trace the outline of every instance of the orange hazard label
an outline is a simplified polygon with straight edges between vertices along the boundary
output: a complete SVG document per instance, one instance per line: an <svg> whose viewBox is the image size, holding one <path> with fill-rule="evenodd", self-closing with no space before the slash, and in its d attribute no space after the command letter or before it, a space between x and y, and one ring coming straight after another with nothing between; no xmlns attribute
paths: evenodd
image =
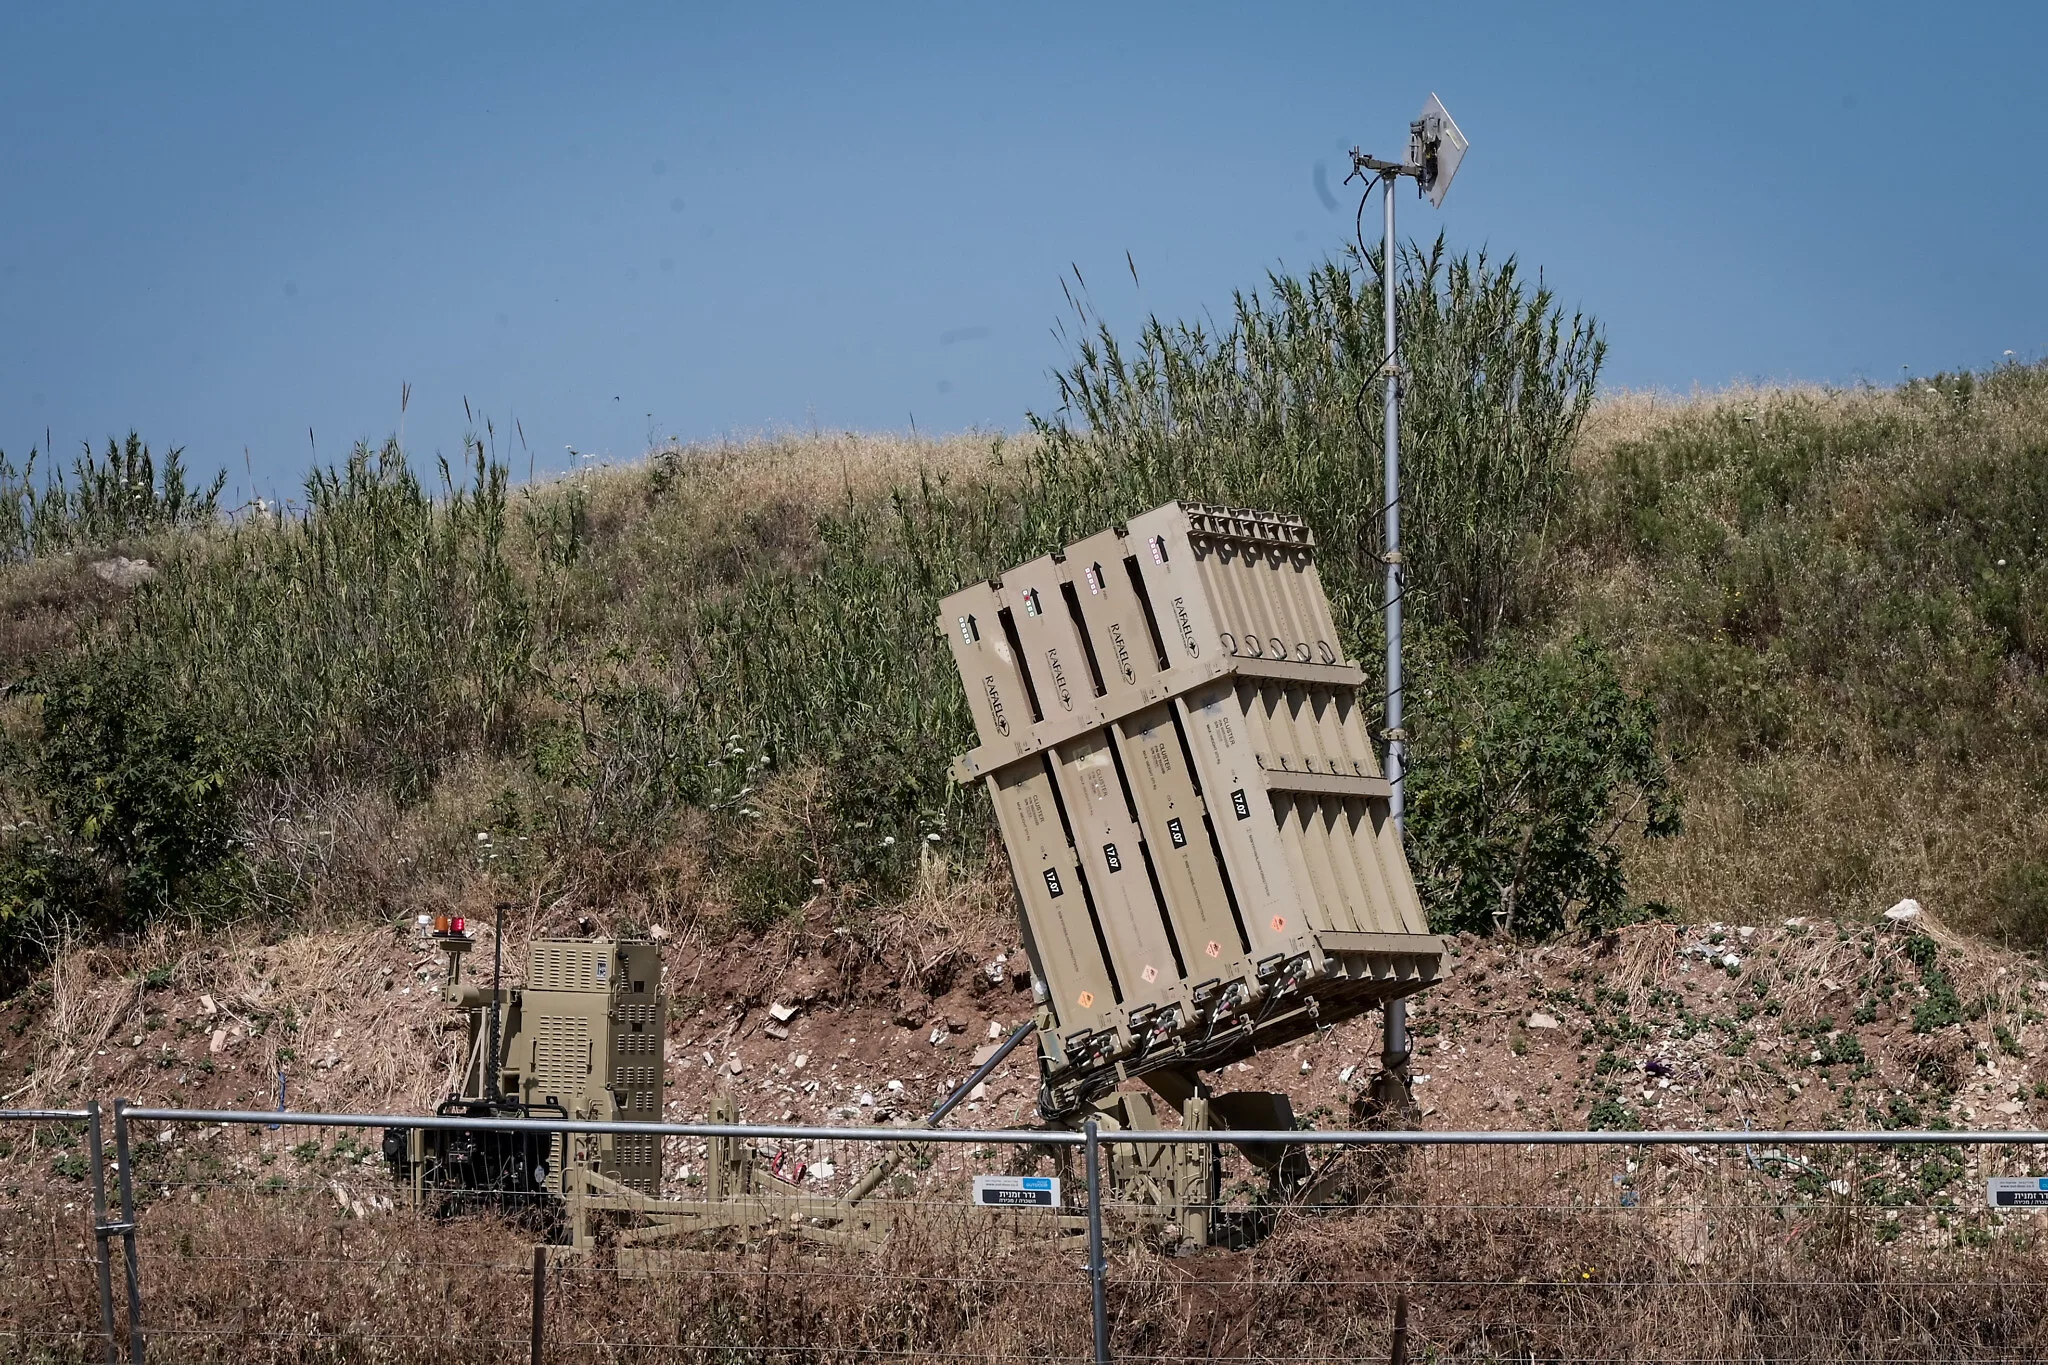
<svg viewBox="0 0 2048 1365"><path fill-rule="evenodd" d="M1216 958L1220 957L1221 949L1220 943L1212 940L1207 943L1205 949L1206 955L1212 958Z"/></svg>
<svg viewBox="0 0 2048 1365"><path fill-rule="evenodd" d="M1084 1009L1092 1007L1095 998L1091 992L1086 991L1082 991L1077 998L1077 1002L1080 1007Z"/></svg>
<svg viewBox="0 0 2048 1365"><path fill-rule="evenodd" d="M1146 965L1142 970L1141 975L1144 981L1151 983L1157 980L1159 973L1157 967L1150 965Z"/></svg>
<svg viewBox="0 0 2048 1365"><path fill-rule="evenodd" d="M1277 915L1273 917L1271 922L1272 928L1275 932L1281 932L1285 930L1286 924L1286 920L1284 916Z"/></svg>

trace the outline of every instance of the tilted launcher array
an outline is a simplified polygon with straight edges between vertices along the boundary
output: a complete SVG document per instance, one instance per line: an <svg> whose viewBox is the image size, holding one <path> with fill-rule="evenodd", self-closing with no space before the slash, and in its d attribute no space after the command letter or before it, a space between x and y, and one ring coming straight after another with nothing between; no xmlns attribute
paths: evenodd
<svg viewBox="0 0 2048 1365"><path fill-rule="evenodd" d="M1174 1101L1201 1091L1195 1076L1421 990L1440 976L1444 945L1428 929L1389 809L1390 794L1359 712L1362 671L1346 657L1316 566L1314 535L1300 518L1234 508L1172 503L945 599L938 626L950 639L981 742L955 762L959 778L986 783L1012 867L1040 1006L1041 1108L1050 1119L1069 1118L1125 1080L1142 1078Z"/></svg>

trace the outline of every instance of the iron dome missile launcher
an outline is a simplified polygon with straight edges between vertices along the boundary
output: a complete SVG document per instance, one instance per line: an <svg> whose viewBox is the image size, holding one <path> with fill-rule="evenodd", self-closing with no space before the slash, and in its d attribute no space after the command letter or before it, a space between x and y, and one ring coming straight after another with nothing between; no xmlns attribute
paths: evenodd
<svg viewBox="0 0 2048 1365"><path fill-rule="evenodd" d="M1238 508L1172 503L945 599L938 625L951 642L980 743L956 762L957 777L986 785L1008 853L1039 1003L1043 1111L1049 1120L1070 1121L1126 1079L1142 1079L1178 1106L1204 1093L1198 1075L1417 992L1440 978L1444 945L1428 928L1389 808L1390 792L1359 714L1360 669L1346 657L1317 569L1314 536L1300 518ZM1262 1118L1251 1105L1236 1126Z"/></svg>

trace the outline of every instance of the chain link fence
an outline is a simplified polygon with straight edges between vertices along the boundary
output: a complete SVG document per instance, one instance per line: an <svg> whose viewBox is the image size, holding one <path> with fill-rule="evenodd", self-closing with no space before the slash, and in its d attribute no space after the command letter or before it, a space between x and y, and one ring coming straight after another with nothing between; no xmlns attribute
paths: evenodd
<svg viewBox="0 0 2048 1365"><path fill-rule="evenodd" d="M1988 1181L2032 1178L2027 1197L2047 1198L2048 1133L1216 1133L831 1129L115 1108L108 1125L97 1102L80 1109L0 1113L14 1174L0 1188L0 1342L20 1361L248 1362L855 1362L902 1358L1013 1361L2012 1361L2048 1359L2037 1304L2048 1273L2047 1211L1989 1206ZM654 1138L665 1145L665 1207L700 1211L668 1220L610 1210L576 1238L559 1197L415 1200L385 1165L381 1128L437 1124ZM977 1176L1040 1184L1044 1207L990 1208L974 1202ZM1174 1200L1159 1197L1166 1170L1203 1173ZM742 1189L719 1173L741 1159L763 1176Z"/></svg>

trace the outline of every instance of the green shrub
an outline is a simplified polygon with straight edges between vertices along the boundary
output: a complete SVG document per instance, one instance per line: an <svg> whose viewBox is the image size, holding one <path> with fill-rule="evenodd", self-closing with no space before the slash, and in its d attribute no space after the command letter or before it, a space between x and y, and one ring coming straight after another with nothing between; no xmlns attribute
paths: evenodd
<svg viewBox="0 0 2048 1365"><path fill-rule="evenodd" d="M1642 1125L1636 1114L1621 1100L1613 1096L1607 1096L1597 1101L1590 1109L1587 1120L1587 1128L1592 1131L1638 1131Z"/></svg>
<svg viewBox="0 0 2048 1365"><path fill-rule="evenodd" d="M1551 934L1575 923L1597 928L1612 923L1629 909L1620 840L1632 828L1652 837L1677 832L1680 814L1656 740L1654 710L1624 688L1604 651L1582 639L1567 647L1543 651L1503 648L1468 670L1437 669L1423 691L1409 783L1411 851L1435 927L1446 932Z"/></svg>
<svg viewBox="0 0 2048 1365"><path fill-rule="evenodd" d="M165 908L235 858L235 794L242 761L233 749L166 690L167 679L138 668L132 659L86 655L34 684L40 703L40 742L34 762L35 783L63 834L101 859L116 875L120 901L139 916Z"/></svg>

